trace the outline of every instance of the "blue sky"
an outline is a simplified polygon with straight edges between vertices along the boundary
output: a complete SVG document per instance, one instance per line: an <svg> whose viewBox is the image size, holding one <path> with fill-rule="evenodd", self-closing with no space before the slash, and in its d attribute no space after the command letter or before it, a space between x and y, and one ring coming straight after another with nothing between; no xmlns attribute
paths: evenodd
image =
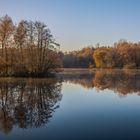
<svg viewBox="0 0 140 140"><path fill-rule="evenodd" d="M61 44L61 50L72 50L81 48L88 45L94 45L98 43L105 45L109 45L112 44L120 39L126 39L130 41L140 41L140 0L0 0L0 16L7 14L13 18L14 22L17 22L22 19L40 20L46 23L51 30L53 35L57 42Z"/></svg>

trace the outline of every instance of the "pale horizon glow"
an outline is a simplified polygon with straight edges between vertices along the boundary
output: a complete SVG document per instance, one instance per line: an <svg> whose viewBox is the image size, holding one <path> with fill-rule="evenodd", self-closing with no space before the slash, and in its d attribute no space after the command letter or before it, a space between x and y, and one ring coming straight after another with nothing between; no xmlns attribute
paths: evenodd
<svg viewBox="0 0 140 140"><path fill-rule="evenodd" d="M79 0L0 0L0 16L7 14L12 17L13 20L16 24L20 19L35 20L40 20L48 25L53 35L56 40L61 46L61 50L66 51L73 50L77 50L85 46L90 45L94 45L98 43L105 45L110 45L117 41L121 39L125 39L129 41L137 42L140 41L140 1L138 0Z"/></svg>

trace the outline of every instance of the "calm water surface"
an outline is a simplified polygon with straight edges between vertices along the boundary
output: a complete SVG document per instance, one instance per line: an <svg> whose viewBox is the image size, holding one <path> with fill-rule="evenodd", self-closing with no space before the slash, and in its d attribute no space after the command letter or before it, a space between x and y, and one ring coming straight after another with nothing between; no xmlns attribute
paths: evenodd
<svg viewBox="0 0 140 140"><path fill-rule="evenodd" d="M75 140L112 139L121 140L128 139L140 139L140 72L135 70L100 70L92 72L76 72L61 74L59 75L58 79L23 79L1 78L0 81L0 140L26 140L30 139L39 140L54 140L58 139L63 140Z"/></svg>

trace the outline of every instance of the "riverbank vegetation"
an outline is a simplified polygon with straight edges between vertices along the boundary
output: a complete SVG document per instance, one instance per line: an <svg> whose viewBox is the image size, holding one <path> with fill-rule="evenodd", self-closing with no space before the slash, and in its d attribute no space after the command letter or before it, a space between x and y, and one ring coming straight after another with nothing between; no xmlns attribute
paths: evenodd
<svg viewBox="0 0 140 140"><path fill-rule="evenodd" d="M63 56L61 53L61 58L63 65L63 67L70 68L129 68L140 68L140 42L137 43L129 42L125 40L121 40L111 46L101 46L99 45L95 47L86 47L79 51L75 51L67 53L63 53Z"/></svg>

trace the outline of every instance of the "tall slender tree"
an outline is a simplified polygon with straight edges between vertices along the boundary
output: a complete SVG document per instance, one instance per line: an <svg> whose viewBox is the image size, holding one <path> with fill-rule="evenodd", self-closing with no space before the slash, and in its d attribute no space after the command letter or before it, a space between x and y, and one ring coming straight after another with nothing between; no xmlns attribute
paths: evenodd
<svg viewBox="0 0 140 140"><path fill-rule="evenodd" d="M10 47L8 46L10 41L11 41L13 32L14 30L14 25L12 19L12 18L7 15L6 15L1 18L0 19L0 41L2 49L2 57L5 57L5 59L6 64L5 69L5 73L8 74L8 56L7 47ZM4 55L4 49L5 51L5 56Z"/></svg>

